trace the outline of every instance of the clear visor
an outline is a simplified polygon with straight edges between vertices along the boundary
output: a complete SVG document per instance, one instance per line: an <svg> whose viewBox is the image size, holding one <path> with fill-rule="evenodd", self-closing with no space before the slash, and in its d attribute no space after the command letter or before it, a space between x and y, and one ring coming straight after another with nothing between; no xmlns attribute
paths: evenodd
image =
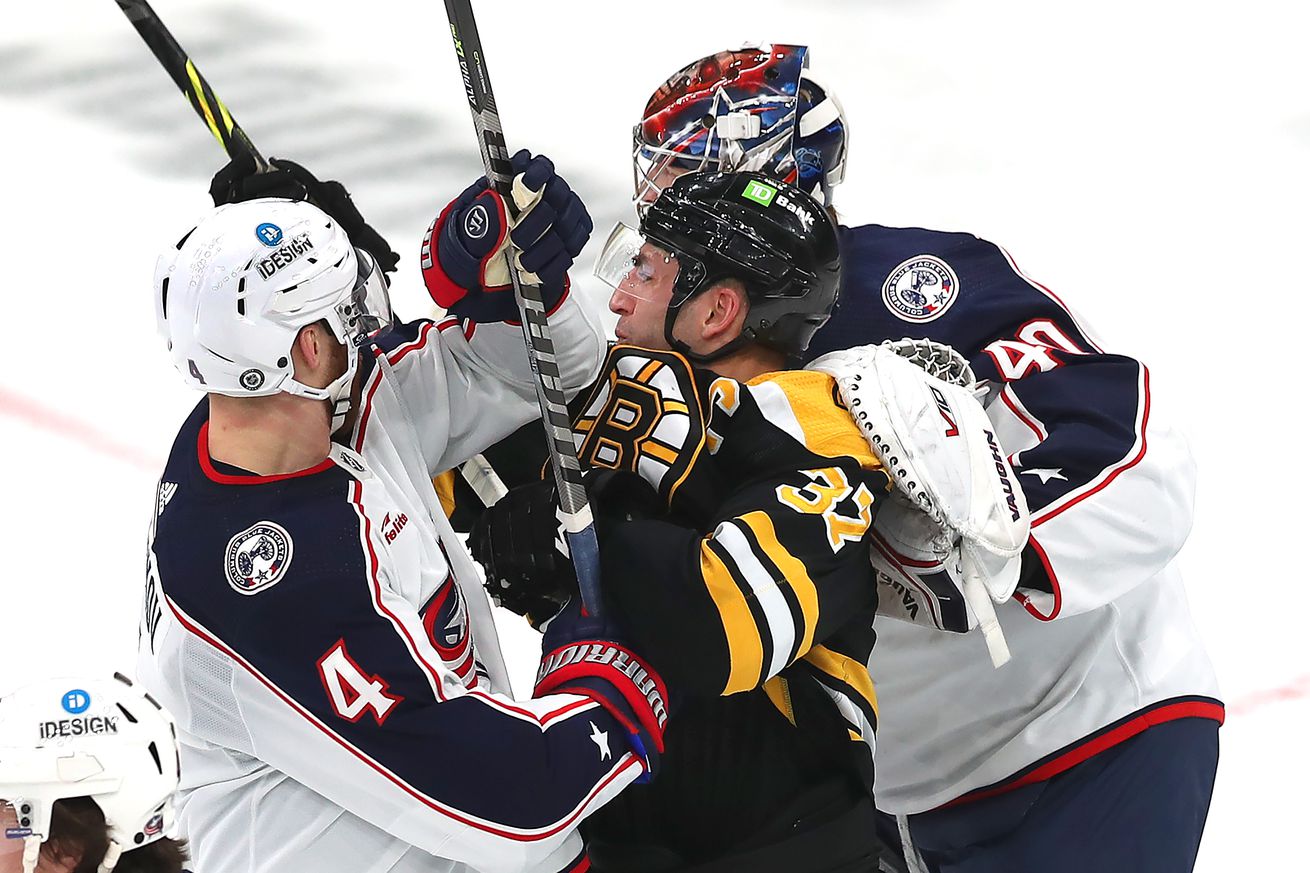
<svg viewBox="0 0 1310 873"><path fill-rule="evenodd" d="M357 279L349 299L337 305L337 312L346 331L348 339L353 346L358 347L374 334L391 325L393 318L386 276L366 250L356 248L358 268Z"/></svg>
<svg viewBox="0 0 1310 873"><path fill-rule="evenodd" d="M596 262L594 275L615 291L640 300L668 303L680 269L678 258L656 244L649 241L638 231L620 222L612 230Z"/></svg>

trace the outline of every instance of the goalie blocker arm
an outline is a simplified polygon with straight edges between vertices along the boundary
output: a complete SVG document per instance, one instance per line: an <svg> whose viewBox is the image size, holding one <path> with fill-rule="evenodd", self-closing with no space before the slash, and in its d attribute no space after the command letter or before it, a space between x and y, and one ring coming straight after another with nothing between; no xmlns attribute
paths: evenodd
<svg viewBox="0 0 1310 873"><path fill-rule="evenodd" d="M865 536L888 486L884 473L864 469L852 458L837 458L826 468L794 471L752 483L728 498L709 534L663 520L599 521L603 577L607 599L634 644L674 686L693 695L725 695L754 689L820 644L853 616L872 608L877 598Z"/></svg>

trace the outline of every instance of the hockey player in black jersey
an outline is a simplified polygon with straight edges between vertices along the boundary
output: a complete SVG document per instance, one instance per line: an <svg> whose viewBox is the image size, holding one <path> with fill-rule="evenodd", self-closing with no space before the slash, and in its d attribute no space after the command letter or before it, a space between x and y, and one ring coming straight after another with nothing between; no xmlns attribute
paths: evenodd
<svg viewBox="0 0 1310 873"><path fill-rule="evenodd" d="M821 205L795 188L752 173L688 176L669 187L641 219L640 233L620 225L610 237L597 272L612 285L619 340L574 425L597 510L605 601L682 701L668 732L660 776L594 816L585 832L592 864L597 871L861 871L878 869L870 791L877 706L867 669L876 596L866 537L890 481L823 373L786 369L830 314L839 287L836 229ZM543 482L514 489L477 524L471 542L499 602L541 622L575 584L567 560L557 552L553 486Z"/></svg>

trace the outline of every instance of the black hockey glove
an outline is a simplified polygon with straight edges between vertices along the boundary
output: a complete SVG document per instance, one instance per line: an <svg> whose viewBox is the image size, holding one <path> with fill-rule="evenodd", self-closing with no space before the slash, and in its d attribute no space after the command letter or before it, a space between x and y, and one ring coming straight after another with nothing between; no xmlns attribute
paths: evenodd
<svg viewBox="0 0 1310 873"><path fill-rule="evenodd" d="M338 221L354 245L369 252L385 272L395 272L399 257L380 234L366 223L344 186L338 181L321 181L300 164L285 159L271 158L268 172L257 173L254 158L247 153L232 159L214 175L210 188L211 197L216 206L264 197L281 197L294 200L308 200Z"/></svg>
<svg viewBox="0 0 1310 873"><path fill-rule="evenodd" d="M475 523L468 539L471 553L485 569L487 590L497 604L526 618L535 627L558 613L563 604L578 593L577 580L569 556L553 478L513 488L500 500L484 512ZM656 492L643 478L630 472L604 470L586 473L585 482L599 532L606 522L656 517L664 510Z"/></svg>

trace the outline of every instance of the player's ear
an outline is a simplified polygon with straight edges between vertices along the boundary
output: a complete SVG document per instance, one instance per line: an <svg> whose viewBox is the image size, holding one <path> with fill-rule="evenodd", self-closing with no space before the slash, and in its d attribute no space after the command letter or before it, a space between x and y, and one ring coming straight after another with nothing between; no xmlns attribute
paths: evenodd
<svg viewBox="0 0 1310 873"><path fill-rule="evenodd" d="M302 327L296 337L292 350L295 377L301 381L312 380L312 375L323 369L328 362L330 353L329 334L327 329L320 321Z"/></svg>
<svg viewBox="0 0 1310 873"><path fill-rule="evenodd" d="M744 285L737 279L727 279L715 285L706 292L708 305L703 314L703 322L700 326L702 338L713 346L720 346L736 338L744 324L749 307L749 302Z"/></svg>

